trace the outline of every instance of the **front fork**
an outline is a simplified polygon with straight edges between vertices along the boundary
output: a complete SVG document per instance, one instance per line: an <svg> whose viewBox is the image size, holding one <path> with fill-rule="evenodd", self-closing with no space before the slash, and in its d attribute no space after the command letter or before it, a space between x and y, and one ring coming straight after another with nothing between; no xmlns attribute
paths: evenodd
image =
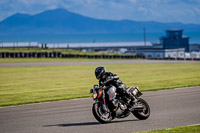
<svg viewBox="0 0 200 133"><path fill-rule="evenodd" d="M103 90L102 98L103 100L103 110L107 112L110 112L106 104L105 95L105 91Z"/></svg>
<svg viewBox="0 0 200 133"><path fill-rule="evenodd" d="M104 105L106 105L105 96L105 91L103 89L103 92L102 96Z"/></svg>

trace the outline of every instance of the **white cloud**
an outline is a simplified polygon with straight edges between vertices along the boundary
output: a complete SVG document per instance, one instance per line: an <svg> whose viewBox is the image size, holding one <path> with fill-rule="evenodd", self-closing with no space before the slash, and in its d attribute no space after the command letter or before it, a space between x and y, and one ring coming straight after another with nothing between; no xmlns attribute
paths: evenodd
<svg viewBox="0 0 200 133"><path fill-rule="evenodd" d="M200 9L198 8L194 8L194 11L198 14L200 14Z"/></svg>
<svg viewBox="0 0 200 133"><path fill-rule="evenodd" d="M146 8L142 7L139 7L138 10L140 11L145 15L147 15L147 11L148 12Z"/></svg>

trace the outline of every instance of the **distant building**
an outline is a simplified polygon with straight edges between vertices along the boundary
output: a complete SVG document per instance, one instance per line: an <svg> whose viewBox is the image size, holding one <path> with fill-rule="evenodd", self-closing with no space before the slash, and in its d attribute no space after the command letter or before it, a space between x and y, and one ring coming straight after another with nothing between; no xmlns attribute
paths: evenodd
<svg viewBox="0 0 200 133"><path fill-rule="evenodd" d="M196 59L200 59L200 52L191 52L190 55L190 57Z"/></svg>
<svg viewBox="0 0 200 133"><path fill-rule="evenodd" d="M185 50L184 48L172 49L155 48L154 48L149 48L145 49L138 49L137 52L138 54L142 54L147 58L159 59L168 58L184 58L185 56Z"/></svg>
<svg viewBox="0 0 200 133"><path fill-rule="evenodd" d="M185 50L185 52L189 52L189 37L187 37L182 35L183 30L166 30L166 36L161 37L160 39L161 47L162 45L164 49L171 49L184 48Z"/></svg>
<svg viewBox="0 0 200 133"><path fill-rule="evenodd" d="M136 50L140 48L144 48L148 47L151 48L152 46L153 45L149 42L146 42L146 45L144 45L144 42L107 42L109 43L105 42L96 42L94 43L69 43L71 44L67 43L59 43L59 48L64 48L75 49L87 51L99 51L103 52L101 51L114 52L120 52L120 53L124 51L124 52L128 50L132 50L132 51ZM54 48L57 46L53 44L48 44L48 47L50 48Z"/></svg>
<svg viewBox="0 0 200 133"><path fill-rule="evenodd" d="M190 52L200 52L200 44L190 44L189 48L190 50Z"/></svg>

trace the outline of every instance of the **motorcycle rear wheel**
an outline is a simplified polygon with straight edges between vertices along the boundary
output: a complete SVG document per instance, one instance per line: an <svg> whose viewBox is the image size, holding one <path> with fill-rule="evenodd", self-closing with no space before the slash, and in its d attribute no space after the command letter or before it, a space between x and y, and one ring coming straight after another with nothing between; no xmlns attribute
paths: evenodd
<svg viewBox="0 0 200 133"><path fill-rule="evenodd" d="M144 108L143 110L136 110L132 111L132 114L137 118L141 120L143 120L147 119L150 115L150 108L147 102L144 100L140 98L138 98L138 102L140 105L141 103Z"/></svg>
<svg viewBox="0 0 200 133"><path fill-rule="evenodd" d="M93 114L96 119L97 120L101 123L110 123L113 118L111 114L111 112L107 112L103 111L103 108L96 103L94 103L92 109Z"/></svg>

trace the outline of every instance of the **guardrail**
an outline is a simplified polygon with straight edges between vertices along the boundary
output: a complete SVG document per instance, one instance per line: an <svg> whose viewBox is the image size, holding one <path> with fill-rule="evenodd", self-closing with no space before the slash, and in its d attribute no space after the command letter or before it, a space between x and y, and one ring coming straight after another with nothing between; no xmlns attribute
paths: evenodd
<svg viewBox="0 0 200 133"><path fill-rule="evenodd" d="M141 58L145 58L145 56L141 54L137 55L95 55L79 54L63 54L60 52L0 52L0 58L87 58L102 59L100 58L105 59L130 59Z"/></svg>

